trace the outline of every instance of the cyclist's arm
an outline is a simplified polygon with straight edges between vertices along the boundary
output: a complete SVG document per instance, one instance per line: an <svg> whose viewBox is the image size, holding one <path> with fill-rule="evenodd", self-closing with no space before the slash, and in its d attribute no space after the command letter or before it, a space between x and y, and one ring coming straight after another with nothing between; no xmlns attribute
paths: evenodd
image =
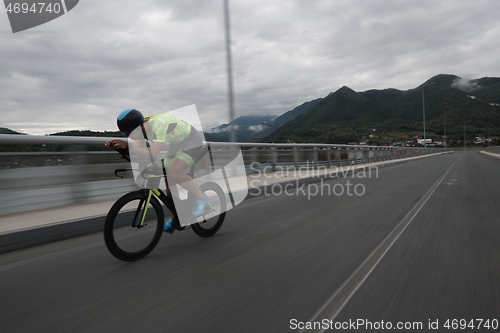
<svg viewBox="0 0 500 333"><path fill-rule="evenodd" d="M143 142L141 141L135 141L131 148L133 152L133 154L145 159L147 159L151 157L151 156L156 157L161 151L165 143L166 142L160 142L154 141L150 143L150 145L149 149L143 147Z"/></svg>
<svg viewBox="0 0 500 333"><path fill-rule="evenodd" d="M150 143L150 148L148 149L143 147L144 143L143 140L137 140L132 144L131 148L133 151L134 155L147 159L151 157L151 156L156 157L160 152L164 146L165 142L160 142L154 141ZM113 139L115 140L110 140L105 143L106 147L117 150L120 149L128 149L128 142L123 140L117 139Z"/></svg>
<svg viewBox="0 0 500 333"><path fill-rule="evenodd" d="M104 145L108 148L113 149L126 149L128 145L128 142L124 140L118 139L108 140Z"/></svg>

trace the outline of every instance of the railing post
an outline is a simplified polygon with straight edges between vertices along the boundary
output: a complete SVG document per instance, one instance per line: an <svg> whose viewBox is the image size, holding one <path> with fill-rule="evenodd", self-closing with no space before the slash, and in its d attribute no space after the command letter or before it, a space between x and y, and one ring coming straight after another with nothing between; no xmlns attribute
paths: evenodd
<svg viewBox="0 0 500 333"><path fill-rule="evenodd" d="M342 167L342 149L341 147L337 147L338 155L338 161L339 165L338 166L339 168Z"/></svg>
<svg viewBox="0 0 500 333"><path fill-rule="evenodd" d="M318 166L319 160L318 155L319 147L315 146L314 149L314 159L315 167L313 168L318 169L319 169L319 164Z"/></svg>
<svg viewBox="0 0 500 333"><path fill-rule="evenodd" d="M331 155L331 147L328 147L327 150L327 157L329 168L333 167L332 166Z"/></svg>
<svg viewBox="0 0 500 333"><path fill-rule="evenodd" d="M298 170L299 168L299 160L298 151L298 147L294 146L293 149L293 154L295 170Z"/></svg>
<svg viewBox="0 0 500 333"><path fill-rule="evenodd" d="M271 156L272 164L271 162L272 167L272 171L276 171L277 159L277 147L271 147Z"/></svg>
<svg viewBox="0 0 500 333"><path fill-rule="evenodd" d="M252 150L252 163L254 163L258 161L258 147L253 147Z"/></svg>

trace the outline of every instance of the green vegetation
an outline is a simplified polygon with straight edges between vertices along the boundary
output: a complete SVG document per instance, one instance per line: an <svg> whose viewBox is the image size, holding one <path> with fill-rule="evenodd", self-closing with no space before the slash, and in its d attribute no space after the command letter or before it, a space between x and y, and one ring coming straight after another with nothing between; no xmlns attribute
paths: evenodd
<svg viewBox="0 0 500 333"><path fill-rule="evenodd" d="M422 92L425 88L426 138L436 141L443 141L445 117L447 140L450 145L463 145L464 125L466 133L467 141L474 141L477 137L500 136L500 78L486 78L469 81L464 81L453 75L437 75L415 89L404 91L394 89L372 90L358 93L347 87L343 87L323 99L315 106L305 113L289 122L262 140L266 142L313 142L336 143L365 142L369 144L416 144L417 140L424 138Z"/></svg>
<svg viewBox="0 0 500 333"><path fill-rule="evenodd" d="M246 127L240 126L236 131L237 142L259 142L266 137L290 121L303 114L319 103L322 99L320 98L312 101L306 102L291 110L286 112L280 116L269 122L261 123L256 126L248 126ZM212 141L225 142L229 141L229 130L216 133L205 133L205 137L207 141ZM240 118L245 118L243 117L238 117L235 121Z"/></svg>
<svg viewBox="0 0 500 333"><path fill-rule="evenodd" d="M452 146L463 146L465 128L467 144L470 146L477 138L500 137L500 78L487 77L475 80L464 80L454 75L440 75L435 76L416 88L405 91L395 89L373 90L362 92L356 92L345 86L323 98L304 103L271 121L252 126L245 127L240 125L254 123L263 117L239 117L237 122L240 126L236 133L239 142L276 142L335 143L339 144L362 143L377 145L414 145L424 137L423 119L423 91L425 90L426 138L438 142L443 141L446 123L447 143ZM0 151L59 151L76 149L63 145L0 145ZM118 132L66 131L51 135L79 136L118 137L123 136ZM217 133L205 133L206 141L229 141L229 132L224 130ZM89 150L104 150L103 145L85 146ZM0 128L0 133L21 134L6 128ZM500 139L490 144L500 144Z"/></svg>
<svg viewBox="0 0 500 333"><path fill-rule="evenodd" d="M7 128L0 127L0 134L22 134L20 133Z"/></svg>
<svg viewBox="0 0 500 333"><path fill-rule="evenodd" d="M94 151L103 151L108 150L102 145L87 145L83 146L59 145L29 145L23 144L19 145L11 144L0 145L0 152L51 152L83 150ZM86 130L84 131L73 130L69 131L55 133L49 135L62 136L80 136L103 137L124 137L119 131L112 132L108 131L102 132ZM0 134L22 134L6 128L0 128Z"/></svg>

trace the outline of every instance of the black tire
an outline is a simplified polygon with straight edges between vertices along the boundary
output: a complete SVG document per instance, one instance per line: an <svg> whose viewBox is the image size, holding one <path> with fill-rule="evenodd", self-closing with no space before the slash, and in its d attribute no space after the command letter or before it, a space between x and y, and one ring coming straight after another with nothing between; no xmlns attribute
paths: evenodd
<svg viewBox="0 0 500 333"><path fill-rule="evenodd" d="M147 197L147 191L139 191L129 193L118 199L116 203L112 206L106 218L104 229L104 237L105 243L108 249L116 258L126 261L132 261L140 259L144 257L152 251L159 241L162 235L164 223L164 216L162 207L156 198L152 196L150 200L144 225L139 228L133 225L134 216L137 215L136 222L140 223Z"/></svg>
<svg viewBox="0 0 500 333"><path fill-rule="evenodd" d="M191 225L193 231L198 235L202 237L209 237L215 234L220 228L225 218L227 208L226 205L226 198L224 192L218 184L211 182L201 184L200 188L201 192L209 197L209 202L213 203L213 206L219 208L219 211L215 211L201 216L204 218L202 222L196 223Z"/></svg>

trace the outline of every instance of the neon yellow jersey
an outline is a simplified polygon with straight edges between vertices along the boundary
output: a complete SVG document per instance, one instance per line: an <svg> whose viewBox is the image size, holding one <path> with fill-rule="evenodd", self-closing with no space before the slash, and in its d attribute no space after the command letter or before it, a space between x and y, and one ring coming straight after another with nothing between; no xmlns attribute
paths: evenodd
<svg viewBox="0 0 500 333"><path fill-rule="evenodd" d="M180 142L187 138L191 132L191 125L185 121L180 118L173 115L167 114L155 114L144 118L148 121L148 122L152 132L154 135L153 142L167 142L175 144Z"/></svg>

